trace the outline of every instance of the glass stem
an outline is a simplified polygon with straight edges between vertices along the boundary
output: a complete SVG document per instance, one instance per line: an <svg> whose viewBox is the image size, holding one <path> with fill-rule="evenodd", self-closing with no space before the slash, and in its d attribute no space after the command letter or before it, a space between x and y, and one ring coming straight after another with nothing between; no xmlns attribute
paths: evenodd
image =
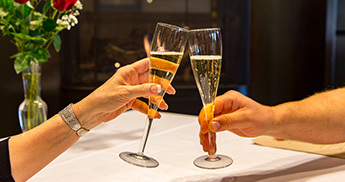
<svg viewBox="0 0 345 182"><path fill-rule="evenodd" d="M212 158L216 157L215 155L216 151L216 147L215 140L216 134L214 132L208 131L209 148L209 149L208 153L211 158L214 157Z"/></svg>
<svg viewBox="0 0 345 182"><path fill-rule="evenodd" d="M143 155L144 153L145 148L147 141L150 130L153 120L152 118L147 118L143 134L141 141L140 147L138 153L139 155Z"/></svg>

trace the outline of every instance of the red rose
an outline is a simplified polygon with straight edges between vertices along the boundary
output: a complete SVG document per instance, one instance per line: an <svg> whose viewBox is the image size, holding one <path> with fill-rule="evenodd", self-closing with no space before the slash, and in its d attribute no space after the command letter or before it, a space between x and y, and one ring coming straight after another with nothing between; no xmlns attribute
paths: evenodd
<svg viewBox="0 0 345 182"><path fill-rule="evenodd" d="M13 0L18 3L23 4L29 1L30 0Z"/></svg>
<svg viewBox="0 0 345 182"><path fill-rule="evenodd" d="M53 4L56 9L60 11L64 11L71 10L75 4L78 0L53 0Z"/></svg>

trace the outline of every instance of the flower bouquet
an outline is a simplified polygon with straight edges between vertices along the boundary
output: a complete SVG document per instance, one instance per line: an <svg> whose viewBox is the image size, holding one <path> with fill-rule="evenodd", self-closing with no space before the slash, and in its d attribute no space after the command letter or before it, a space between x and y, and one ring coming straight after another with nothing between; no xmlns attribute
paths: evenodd
<svg viewBox="0 0 345 182"><path fill-rule="evenodd" d="M25 95L25 99L19 107L18 113L21 126L23 131L27 131L45 121L47 117L47 106L40 96L40 64L46 62L50 57L49 48L52 44L58 53L61 47L61 39L58 33L65 29L69 29L78 23L77 17L82 6L79 0L0 0L0 29L3 35L11 37L11 42L17 47L17 53L10 57L14 59L14 68L17 74L22 73L23 82Z"/></svg>

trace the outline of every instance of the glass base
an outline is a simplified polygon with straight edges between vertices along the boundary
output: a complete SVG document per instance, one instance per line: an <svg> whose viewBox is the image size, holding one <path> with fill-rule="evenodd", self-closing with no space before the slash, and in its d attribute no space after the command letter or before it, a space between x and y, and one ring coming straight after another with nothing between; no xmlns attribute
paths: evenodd
<svg viewBox="0 0 345 182"><path fill-rule="evenodd" d="M123 152L119 154L120 158L125 161L131 164L142 167L151 168L157 167L160 164L156 160L150 157L148 157L144 155L140 155L136 153L127 152Z"/></svg>
<svg viewBox="0 0 345 182"><path fill-rule="evenodd" d="M230 157L223 155L218 155L218 154L213 157L206 155L199 157L194 160L194 165L200 168L207 169L215 169L224 168L230 166L233 162L233 161Z"/></svg>

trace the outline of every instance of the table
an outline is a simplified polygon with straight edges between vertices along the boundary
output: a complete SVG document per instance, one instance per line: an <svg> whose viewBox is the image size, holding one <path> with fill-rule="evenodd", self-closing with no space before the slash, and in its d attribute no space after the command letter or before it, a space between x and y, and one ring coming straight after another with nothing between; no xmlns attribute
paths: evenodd
<svg viewBox="0 0 345 182"><path fill-rule="evenodd" d="M111 122L100 125L83 137L77 143L29 180L31 182L114 182L184 182L225 182L236 181L240 182L263 181L267 182L286 181L341 181L345 179L345 160L313 154L267 147L257 145L253 143L251 138L243 138L228 132L221 132L217 134L218 153L227 155L233 158L234 162L231 166L221 169L211 170L201 169L194 166L192 161L197 157L204 154L198 139L199 126L197 122L197 116L165 112L161 112L162 118L154 121L145 152L149 156L154 157L161 164L156 168L143 168L129 164L121 160L118 155L124 151L137 152L146 118L146 116L136 111L127 111Z"/></svg>

